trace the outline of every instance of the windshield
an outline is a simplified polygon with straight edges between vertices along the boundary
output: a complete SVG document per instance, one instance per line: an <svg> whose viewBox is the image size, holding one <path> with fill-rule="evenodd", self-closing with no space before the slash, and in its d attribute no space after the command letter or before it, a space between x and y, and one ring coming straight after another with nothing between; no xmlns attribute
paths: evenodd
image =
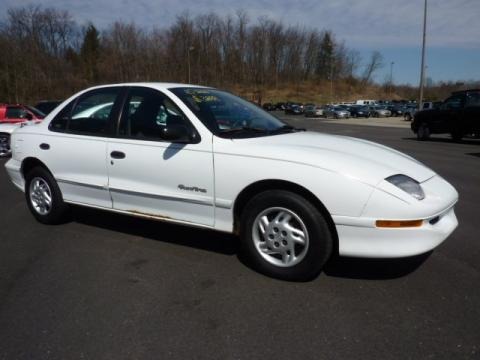
<svg viewBox="0 0 480 360"><path fill-rule="evenodd" d="M293 131L294 129L254 104L242 99L227 92L219 90L206 88L174 88L169 90L182 100L189 108L203 123L214 134L224 137L232 137L232 135L246 137L263 136L277 134L283 129Z"/></svg>

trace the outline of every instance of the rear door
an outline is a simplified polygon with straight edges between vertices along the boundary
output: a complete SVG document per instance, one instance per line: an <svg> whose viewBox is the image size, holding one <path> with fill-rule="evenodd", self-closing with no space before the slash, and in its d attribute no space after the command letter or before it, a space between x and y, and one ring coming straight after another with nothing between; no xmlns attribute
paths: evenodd
<svg viewBox="0 0 480 360"><path fill-rule="evenodd" d="M442 125L446 126L443 128L443 132L447 132L454 133L459 132L464 133L466 125L463 115L465 103L465 96L462 92L461 94L455 94L449 98L445 101L441 108L442 116L441 115Z"/></svg>
<svg viewBox="0 0 480 360"><path fill-rule="evenodd" d="M459 117L459 115L462 110L462 97L455 94L454 96L447 98L439 108L435 108L428 110L422 110L422 119L426 119L432 133L450 133L458 127L462 127Z"/></svg>
<svg viewBox="0 0 480 360"><path fill-rule="evenodd" d="M480 134L480 91L472 91L467 93L466 98L464 113L465 131L466 134L473 133Z"/></svg>
<svg viewBox="0 0 480 360"><path fill-rule="evenodd" d="M48 149L40 150L40 155L56 179L66 201L108 208L112 208L112 203L108 189L107 161L106 154L108 137L114 134L116 121L120 107L122 87L108 87L107 88L97 89L85 93L66 106L52 121L49 125L49 134L41 142L48 145Z"/></svg>

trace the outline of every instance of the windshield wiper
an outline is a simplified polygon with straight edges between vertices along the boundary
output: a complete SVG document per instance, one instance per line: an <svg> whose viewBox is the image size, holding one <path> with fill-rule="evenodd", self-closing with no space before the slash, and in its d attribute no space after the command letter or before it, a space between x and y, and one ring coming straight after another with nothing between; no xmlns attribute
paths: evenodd
<svg viewBox="0 0 480 360"><path fill-rule="evenodd" d="M242 132L264 133L269 133L267 132L269 131L263 128L258 128L252 127L245 126L241 127L235 128L221 130L220 133L223 134L232 134Z"/></svg>
<svg viewBox="0 0 480 360"><path fill-rule="evenodd" d="M270 133L274 133L291 132L302 131L306 131L306 129L302 128L297 128L290 125L284 125L274 130L271 130Z"/></svg>

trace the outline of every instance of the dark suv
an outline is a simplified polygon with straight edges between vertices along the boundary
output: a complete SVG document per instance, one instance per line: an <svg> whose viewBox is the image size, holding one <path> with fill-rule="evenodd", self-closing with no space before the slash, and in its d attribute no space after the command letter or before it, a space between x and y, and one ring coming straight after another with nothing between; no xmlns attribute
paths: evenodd
<svg viewBox="0 0 480 360"><path fill-rule="evenodd" d="M415 113L411 128L419 140L425 140L429 138L431 134L440 134L449 133L455 141L459 141L466 135L480 135L480 89L467 90L455 92L448 98L437 108L419 111Z"/></svg>

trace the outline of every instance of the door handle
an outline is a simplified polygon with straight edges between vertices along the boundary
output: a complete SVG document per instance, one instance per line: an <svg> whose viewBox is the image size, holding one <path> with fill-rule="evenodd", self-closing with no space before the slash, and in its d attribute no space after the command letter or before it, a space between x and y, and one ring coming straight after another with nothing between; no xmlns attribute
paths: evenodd
<svg viewBox="0 0 480 360"><path fill-rule="evenodd" d="M124 159L126 157L125 153L124 153L120 151L112 151L110 155L112 157L110 158L117 159Z"/></svg>

